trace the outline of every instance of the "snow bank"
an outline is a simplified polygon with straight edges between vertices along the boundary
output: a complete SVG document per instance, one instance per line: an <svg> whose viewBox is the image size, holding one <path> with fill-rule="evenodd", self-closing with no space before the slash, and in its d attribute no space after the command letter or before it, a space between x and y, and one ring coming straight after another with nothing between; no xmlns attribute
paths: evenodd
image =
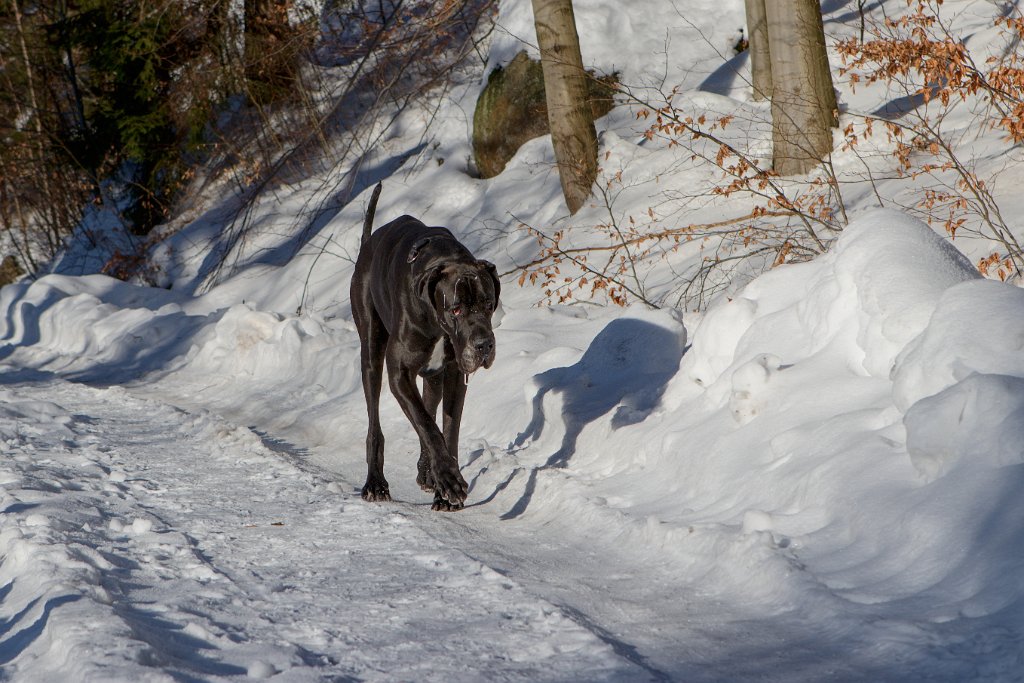
<svg viewBox="0 0 1024 683"><path fill-rule="evenodd" d="M617 374L603 337L617 326L595 319L582 326L592 335L576 352L554 349L535 359L526 397L533 405L529 427L515 437L516 460L494 455L479 458L467 468L509 519L580 529L615 529L615 542L648 563L672 561L698 589L720 596L743 594L751 608L832 625L853 650L885 657L910 657L918 638L942 638L946 624L969 614L994 628L1021 634L1022 621L1014 606L1024 601L1024 583L1021 579L1024 505L1007 491L1024 478L1021 419L1024 406L1020 348L1023 292L1007 285L982 281L963 255L921 223L895 211L874 211L854 220L829 253L814 262L776 268L707 312L696 328L678 371L647 380L658 401L635 422L615 422L627 399L590 374L591 357L620 383L632 373ZM887 620L895 615L916 622L917 634L900 642ZM650 352L651 344L625 344L625 358ZM591 387L604 399L601 407L586 398ZM988 647L995 632L986 632L977 647ZM888 643L880 654L871 641Z"/></svg>
<svg viewBox="0 0 1024 683"><path fill-rule="evenodd" d="M953 284L980 278L976 270L962 254L921 222L893 210L875 210L850 223L829 252L813 263L778 267L749 285L734 299L709 311L694 334L694 345L682 364L682 376L709 388L729 369L767 351L789 364L807 358L834 344L843 345L844 361L857 372L888 379L899 352L924 330L941 295Z"/></svg>
<svg viewBox="0 0 1024 683"><path fill-rule="evenodd" d="M776 269L704 317L667 397L680 412L707 398L730 412L740 428L733 437L717 431L705 445L727 462L704 465L716 469L738 460L729 477L702 479L734 494L728 497L703 496L714 510L729 500L723 520L737 519L745 532L768 532L833 592L856 602L882 603L916 594L925 613L951 620L960 609L977 616L996 614L1024 598L1020 581L1009 568L1021 562L1021 551L992 541L993 535L1019 543L1024 505L1004 495L1007 480L1020 479L1023 454L1024 362L1019 351L1024 334L1024 291L1004 284L980 280L965 258L921 223L893 212L877 211L852 222L829 254L813 263ZM976 520L991 518L992 529L982 532ZM910 463L934 485L923 487ZM983 572L993 583L977 583L975 572ZM699 395L691 383L707 387Z"/></svg>
<svg viewBox="0 0 1024 683"><path fill-rule="evenodd" d="M1005 467L1024 463L1024 353L1024 290L991 281L977 281L950 288L938 303L926 329L902 353L894 373L894 400L906 414L907 447L916 468L931 481L957 467Z"/></svg>
<svg viewBox="0 0 1024 683"><path fill-rule="evenodd" d="M8 286L0 290L0 309L7 312L0 321L0 358L16 363L19 354L32 356L31 365L48 364L51 370L80 374L79 378L113 382L126 380L148 371L167 368L170 361L184 355L193 341L216 314L208 301L198 301L179 293L128 284L103 275L93 275L76 278L59 275L49 275L32 282Z"/></svg>

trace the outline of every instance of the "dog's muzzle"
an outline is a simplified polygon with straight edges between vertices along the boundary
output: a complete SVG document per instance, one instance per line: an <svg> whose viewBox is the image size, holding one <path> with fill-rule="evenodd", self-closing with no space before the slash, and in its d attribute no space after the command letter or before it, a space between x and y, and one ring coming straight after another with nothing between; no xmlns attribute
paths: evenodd
<svg viewBox="0 0 1024 683"><path fill-rule="evenodd" d="M460 369L466 374L471 374L481 367L490 368L496 358L494 334L487 334L471 338L463 348L459 360Z"/></svg>

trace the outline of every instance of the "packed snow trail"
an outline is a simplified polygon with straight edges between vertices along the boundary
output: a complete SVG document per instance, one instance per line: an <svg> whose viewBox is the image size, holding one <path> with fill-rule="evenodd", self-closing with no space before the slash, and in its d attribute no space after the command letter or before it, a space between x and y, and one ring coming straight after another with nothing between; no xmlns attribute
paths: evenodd
<svg viewBox="0 0 1024 683"><path fill-rule="evenodd" d="M305 450L233 424L208 411L188 412L117 387L101 388L46 378L39 382L2 385L3 513L0 530L0 578L4 593L0 609L0 665L8 680L141 681L256 679L328 681L632 681L786 679L842 673L856 681L872 666L813 637L798 615L776 615L769 627L731 601L722 601L681 578L673 560L631 562L629 548L617 548L616 534L600 540L575 534L573 517L543 526L500 519L494 506L473 506L456 515L431 513L428 503L366 504L358 498L358 488L318 465ZM414 486L396 478L396 491L415 500Z"/></svg>
<svg viewBox="0 0 1024 683"><path fill-rule="evenodd" d="M649 675L565 613L488 567L438 542L409 520L421 512L406 505L370 506L303 466L301 450L284 456L281 444L271 451L256 434L208 413L190 414L155 401L133 397L120 388L100 389L59 381L4 386L1 422L4 494L0 545L3 600L0 606L0 662L6 679L100 681L218 680L243 676L292 681L324 680L453 681L494 680L645 680Z"/></svg>

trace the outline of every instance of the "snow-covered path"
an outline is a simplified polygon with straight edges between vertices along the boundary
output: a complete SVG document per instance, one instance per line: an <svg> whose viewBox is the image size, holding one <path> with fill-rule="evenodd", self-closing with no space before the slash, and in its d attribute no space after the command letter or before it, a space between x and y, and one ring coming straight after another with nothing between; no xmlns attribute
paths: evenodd
<svg viewBox="0 0 1024 683"><path fill-rule="evenodd" d="M792 665L777 657L721 661L722 654L755 647L772 652L771 641L791 637L748 625L728 626L740 613L699 594L678 595L671 565L632 564L611 538L606 545L575 539L571 521L542 529L498 520L487 505L454 516L431 513L427 504L366 505L338 475L309 462L304 450L235 425L207 411L192 413L115 388L98 388L57 380L6 385L1 391L3 515L0 519L0 573L4 594L0 612L0 662L10 680L218 680L243 676L281 680L432 680L621 681L714 679L725 670L743 676Z"/></svg>
<svg viewBox="0 0 1024 683"><path fill-rule="evenodd" d="M99 389L58 381L4 387L2 412L4 505L0 541L3 598L0 628L0 656L9 680L42 680L52 675L80 680L213 680L241 675L279 680L640 680L650 677L613 647L558 608L485 565L436 540L415 522L424 512L411 506L368 506L302 464L302 452L268 448L257 434L209 414L189 414L164 404L131 396L121 388Z"/></svg>
<svg viewBox="0 0 1024 683"><path fill-rule="evenodd" d="M742 595L714 595L681 574L673 555L659 563L636 555L611 532L605 540L573 533L574 518L537 525L529 521L501 520L486 503L454 515L431 513L428 501L379 505L359 501L356 486L303 450L203 410L189 412L119 387L100 388L53 379L0 387L0 477L3 483L0 522L0 671L6 681L205 681L272 678L283 681L541 681L888 680L895 657L876 650L842 619L825 633L801 611L772 614L742 605ZM942 681L940 657L928 658L920 675ZM912 654L920 634L908 632L906 644ZM876 637L891 629L871 627L868 635Z"/></svg>

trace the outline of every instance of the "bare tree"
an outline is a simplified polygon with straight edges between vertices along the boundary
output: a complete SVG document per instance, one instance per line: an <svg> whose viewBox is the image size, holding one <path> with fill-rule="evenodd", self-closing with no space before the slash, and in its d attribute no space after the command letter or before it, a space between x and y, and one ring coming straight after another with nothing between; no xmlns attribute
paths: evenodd
<svg viewBox="0 0 1024 683"><path fill-rule="evenodd" d="M745 0L750 37L754 98L761 99L770 94L773 135L773 167L780 175L796 175L810 172L832 149L832 128L837 125L837 105L826 50L819 0Z"/></svg>
<svg viewBox="0 0 1024 683"><path fill-rule="evenodd" d="M597 139L588 97L587 74L584 70L571 0L532 0L538 44L540 48L550 129L564 197L571 214L575 214L590 195L597 172Z"/></svg>

